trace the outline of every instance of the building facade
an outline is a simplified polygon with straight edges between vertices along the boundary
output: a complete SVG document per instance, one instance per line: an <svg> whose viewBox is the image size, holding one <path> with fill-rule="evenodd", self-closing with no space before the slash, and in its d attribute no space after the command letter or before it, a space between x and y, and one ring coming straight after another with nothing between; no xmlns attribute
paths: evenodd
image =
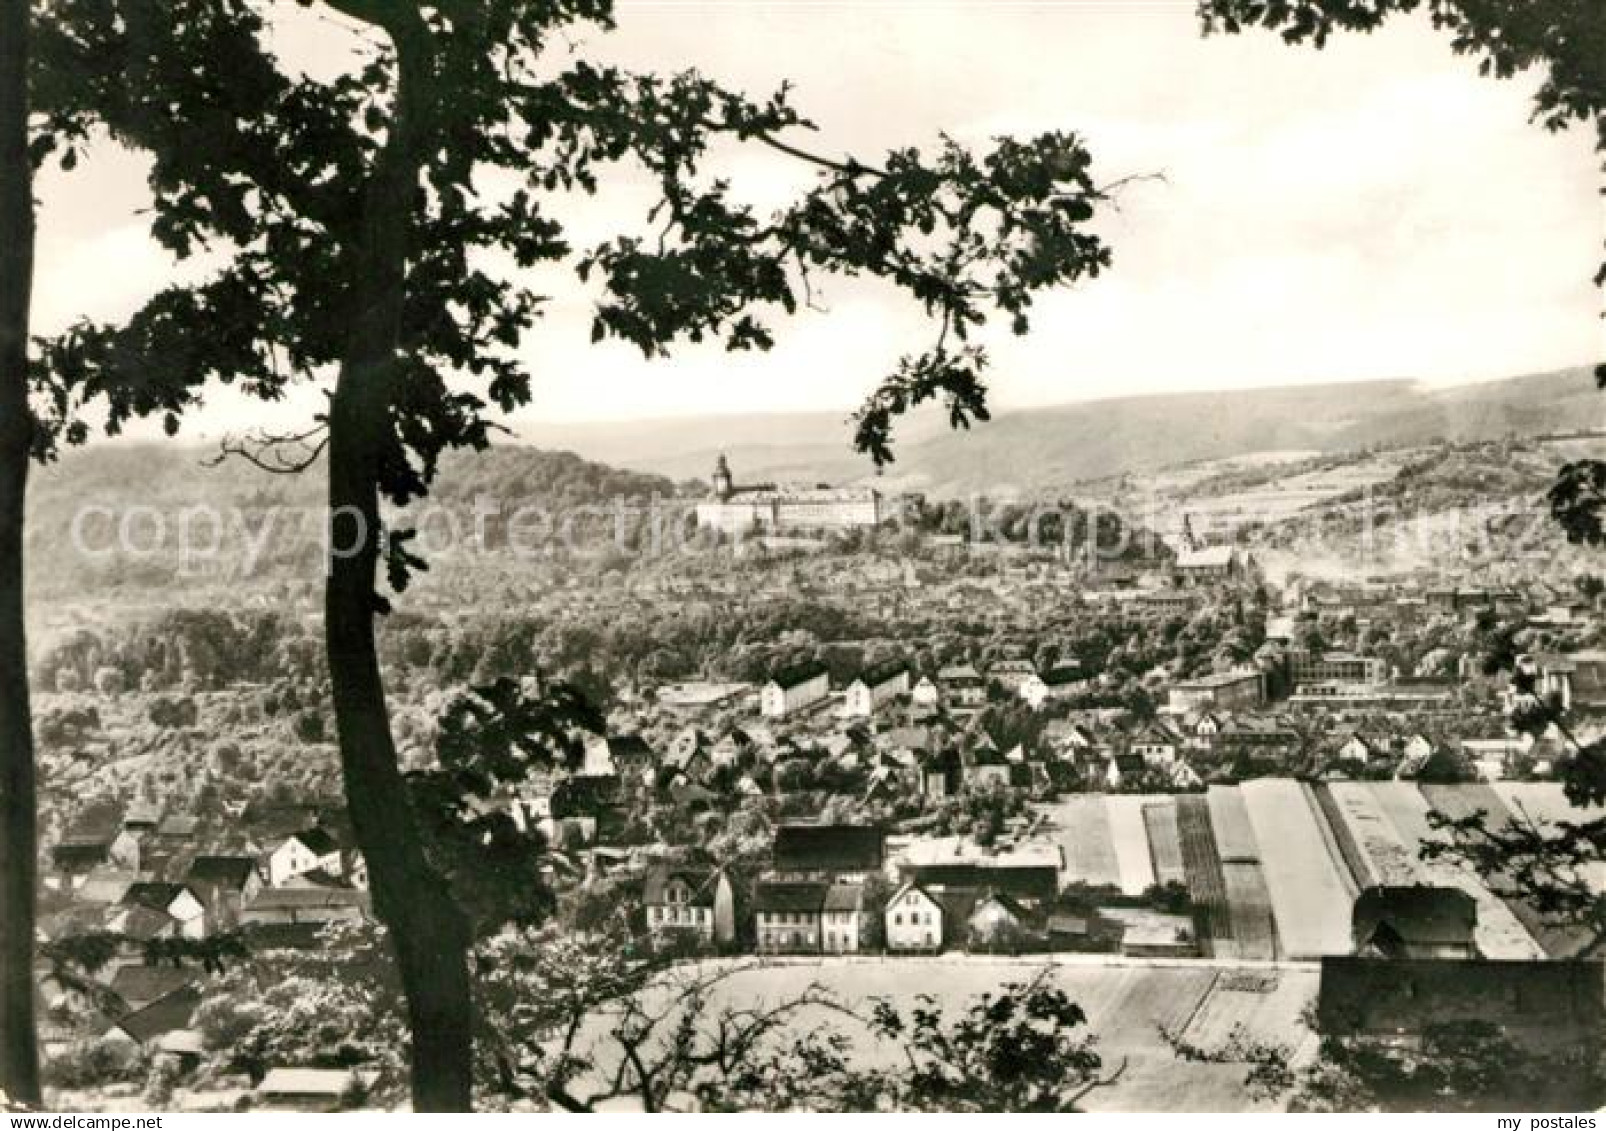
<svg viewBox="0 0 1606 1131"><path fill-rule="evenodd" d="M724 455L719 456L712 479L713 497L695 506L698 526L731 535L762 531L851 529L877 526L889 513L880 494L869 488L819 486L807 488L769 484L736 486Z"/></svg>
<svg viewBox="0 0 1606 1131"><path fill-rule="evenodd" d="M910 680L907 665L901 662L867 671L854 681L846 690L843 710L843 714L849 717L870 717L882 704L910 693Z"/></svg>
<svg viewBox="0 0 1606 1131"><path fill-rule="evenodd" d="M1295 686L1301 688L1311 684L1332 686L1337 685L1377 686L1387 681L1387 665L1380 659L1342 652L1311 653L1302 649L1295 649L1289 653L1292 681Z"/></svg>
<svg viewBox="0 0 1606 1131"><path fill-rule="evenodd" d="M889 899L885 911L885 935L888 950L907 952L936 952L942 950L944 913L941 903L923 887L916 883L907 883Z"/></svg>
<svg viewBox="0 0 1606 1131"><path fill-rule="evenodd" d="M829 676L826 668L822 664L811 663L778 672L761 688L760 699L761 714L770 718L782 718L813 705L825 699L829 693Z"/></svg>
<svg viewBox="0 0 1606 1131"><path fill-rule="evenodd" d="M822 949L825 953L838 954L856 953L860 950L863 930L863 885L852 883L837 883L830 886L826 893L822 910Z"/></svg>
<svg viewBox="0 0 1606 1131"><path fill-rule="evenodd" d="M644 903L648 928L655 932L677 932L692 936L702 943L733 944L736 934L736 916L734 890L725 872L690 869L653 868L647 875L644 891Z"/></svg>
<svg viewBox="0 0 1606 1131"><path fill-rule="evenodd" d="M762 881L755 885L753 898L756 947L760 953L819 953L821 949L822 920L829 884L817 881Z"/></svg>
<svg viewBox="0 0 1606 1131"><path fill-rule="evenodd" d="M1172 713L1185 715L1214 710L1245 710L1263 706L1266 700L1264 673L1254 667L1216 673L1196 679L1180 682L1169 691L1168 707Z"/></svg>

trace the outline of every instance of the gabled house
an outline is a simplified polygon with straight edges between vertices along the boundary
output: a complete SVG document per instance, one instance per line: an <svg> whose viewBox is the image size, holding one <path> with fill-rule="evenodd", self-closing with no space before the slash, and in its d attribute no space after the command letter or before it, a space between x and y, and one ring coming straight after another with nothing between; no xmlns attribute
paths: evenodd
<svg viewBox="0 0 1606 1131"><path fill-rule="evenodd" d="M761 713L767 718L784 718L822 702L829 695L829 676L826 667L818 662L812 661L792 666L777 672L761 687L760 698Z"/></svg>
<svg viewBox="0 0 1606 1131"><path fill-rule="evenodd" d="M733 944L736 938L736 912L734 888L724 870L656 866L648 870L645 882L643 900L648 928L655 932L681 932L692 935L704 943Z"/></svg>
<svg viewBox="0 0 1606 1131"><path fill-rule="evenodd" d="M1175 762L1181 742L1180 737L1173 730L1159 723L1150 723L1133 735L1129 748L1131 754L1142 759L1145 764L1152 766L1168 766Z"/></svg>
<svg viewBox="0 0 1606 1131"><path fill-rule="evenodd" d="M621 782L636 783L644 779L653 769L656 759L651 746L638 733L595 737L586 744L582 776L616 779Z"/></svg>
<svg viewBox="0 0 1606 1131"><path fill-rule="evenodd" d="M1033 918L1020 903L1007 893L987 889L976 898L967 921L967 948L974 951L1014 953L1024 944L1030 931Z"/></svg>
<svg viewBox="0 0 1606 1131"><path fill-rule="evenodd" d="M153 940L179 938L179 922L164 911L140 904L120 905L110 910L105 918L105 930L125 936L134 943L145 943Z"/></svg>
<svg viewBox="0 0 1606 1131"><path fill-rule="evenodd" d="M863 936L864 894L863 885L858 883L834 883L827 889L822 906L821 948L824 953L858 953Z"/></svg>
<svg viewBox="0 0 1606 1131"><path fill-rule="evenodd" d="M1056 719L1049 722L1043 732L1043 740L1059 759L1073 764L1083 760L1097 750L1099 743L1092 730L1084 724L1070 719Z"/></svg>
<svg viewBox="0 0 1606 1131"><path fill-rule="evenodd" d="M701 745L692 749L691 754L679 765L682 770L695 776L705 776L710 767L721 767L741 765L751 759L756 759L762 748L746 730L733 727L720 736L712 745Z"/></svg>
<svg viewBox="0 0 1606 1131"><path fill-rule="evenodd" d="M941 704L941 692L935 681L929 676L922 676L914 685L911 692L911 700L915 705L927 708L935 708Z"/></svg>
<svg viewBox="0 0 1606 1131"><path fill-rule="evenodd" d="M143 908L166 915L177 925L176 933L184 938L199 939L207 936L206 906L198 895L185 884L149 881L141 881L130 885L124 894L119 907L127 909ZM114 930L120 929L116 923L125 916L112 920Z"/></svg>
<svg viewBox="0 0 1606 1131"><path fill-rule="evenodd" d="M1201 788L1204 784L1203 779L1190 763L1185 760L1180 759L1165 769L1171 788L1178 790L1189 791Z"/></svg>
<svg viewBox="0 0 1606 1131"><path fill-rule="evenodd" d="M1153 767L1142 755L1134 753L1116 754L1107 759L1102 775L1105 787L1112 791L1118 790L1147 774L1152 769L1163 770L1167 768L1163 763Z"/></svg>
<svg viewBox="0 0 1606 1131"><path fill-rule="evenodd" d="M881 706L910 693L910 675L907 661L896 660L866 670L849 685L845 694L842 714L848 717L868 718Z"/></svg>
<svg viewBox="0 0 1606 1131"><path fill-rule="evenodd" d="M198 895L207 908L210 922L214 929L227 930L237 925L240 907L262 889L263 882L255 860L248 856L205 855L194 858L184 876L184 883Z"/></svg>
<svg viewBox="0 0 1606 1131"><path fill-rule="evenodd" d="M667 746L664 759L665 763L679 766L684 764L694 752L706 749L711 744L707 734L696 726L687 726L676 733Z"/></svg>
<svg viewBox="0 0 1606 1131"><path fill-rule="evenodd" d="M1192 585L1207 585L1236 580L1245 574L1249 566L1234 546L1219 545L1186 549L1179 553L1175 561L1175 571L1180 583Z"/></svg>
<svg viewBox="0 0 1606 1131"><path fill-rule="evenodd" d="M87 873L104 866L137 873L141 866L141 835L122 826L121 819L103 815L95 818L84 818L75 822L51 852L52 863L67 887L76 887Z"/></svg>
<svg viewBox="0 0 1606 1131"><path fill-rule="evenodd" d="M938 898L919 883L909 882L899 888L888 901L884 913L884 926L887 949L894 952L939 952L944 946L944 908Z"/></svg>
<svg viewBox="0 0 1606 1131"><path fill-rule="evenodd" d="M329 832L319 827L313 827L287 836L268 854L267 869L270 886L281 887L294 877L318 870L333 874L340 872L340 847Z"/></svg>
<svg viewBox="0 0 1606 1131"><path fill-rule="evenodd" d="M1184 744L1191 750L1208 751L1212 749L1216 738L1222 730L1222 717L1207 711L1198 715L1183 731Z"/></svg>
<svg viewBox="0 0 1606 1131"><path fill-rule="evenodd" d="M1087 680L1079 667L1073 664L1064 664L1055 666L1040 674L1034 673L1022 681L1018 687L1017 692L1021 699L1034 709L1039 709L1047 702L1067 698L1076 694L1087 686Z"/></svg>
<svg viewBox="0 0 1606 1131"><path fill-rule="evenodd" d="M167 1035L187 1029L202 1001L201 991L195 984L181 987L144 1007L121 1017L101 1040L114 1044L133 1045L151 1047Z"/></svg>
<svg viewBox="0 0 1606 1131"><path fill-rule="evenodd" d="M973 710L985 705L987 698L987 684L977 670L970 663L946 666L938 671L936 679L940 692L941 702L954 709L963 710Z"/></svg>
<svg viewBox="0 0 1606 1131"><path fill-rule="evenodd" d="M753 896L756 947L760 953L818 953L821 948L822 920L827 893L831 885L822 881L761 880L755 885Z"/></svg>
<svg viewBox="0 0 1606 1131"><path fill-rule="evenodd" d="M199 831L200 822L195 816L183 813L170 813L163 817L149 837L150 846L172 853L194 848Z"/></svg>
<svg viewBox="0 0 1606 1131"><path fill-rule="evenodd" d="M138 836L154 833L162 821L163 813L160 805L154 801L144 800L136 800L130 804L123 816L122 827Z"/></svg>
<svg viewBox="0 0 1606 1131"><path fill-rule="evenodd" d="M1476 942L1477 906L1471 894L1456 888L1417 885L1411 886L1375 886L1362 891L1355 901L1352 917L1352 935L1356 954L1363 957L1461 959L1478 957Z"/></svg>
<svg viewBox="0 0 1606 1131"><path fill-rule="evenodd" d="M713 747L704 740L691 741L685 731L671 745L653 775L653 785L659 789L664 789L676 780L701 781L709 776L715 764L714 750L718 749L722 760L736 761L736 750L742 749L729 734L721 739Z"/></svg>
<svg viewBox="0 0 1606 1131"><path fill-rule="evenodd" d="M939 750L926 756L920 761L918 769L920 793L929 800L939 800L958 794L963 783L964 767L957 749L951 746L945 746Z"/></svg>

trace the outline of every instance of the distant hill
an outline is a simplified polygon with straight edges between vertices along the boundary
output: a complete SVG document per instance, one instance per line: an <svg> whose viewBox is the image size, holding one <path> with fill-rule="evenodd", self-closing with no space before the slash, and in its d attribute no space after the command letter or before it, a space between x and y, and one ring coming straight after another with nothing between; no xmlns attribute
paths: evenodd
<svg viewBox="0 0 1606 1131"><path fill-rule="evenodd" d="M174 562L186 508L207 507L211 516L191 516L189 544L204 550L217 536L232 555L244 544L243 522L262 539L260 579L317 579L320 573L326 475L322 464L301 475L273 475L238 460L207 466L216 449L175 443L103 443L68 451L59 463L37 469L30 480L27 544L30 595L35 612L42 613L53 600L105 599L200 584L198 577L186 578L181 567L204 568L206 561ZM676 485L664 477L610 467L571 454L508 444L482 453L454 453L445 459L432 501L466 517L472 514L477 496L493 499L504 516L534 506L558 516L580 507L608 508L616 501L641 502L674 496ZM103 553L124 521L133 554ZM89 554L74 546L74 522L81 517L78 533ZM473 527L460 525L466 539Z"/></svg>
<svg viewBox="0 0 1606 1131"><path fill-rule="evenodd" d="M1519 436L1606 426L1606 398L1597 393L1588 369L1581 368L1447 388L1403 380L1119 398L1005 412L968 432L950 433L937 413L921 414L899 430L898 461L880 479L890 489L921 490L935 495L1054 491L1091 478L1267 451L1334 452ZM719 452L726 452L739 479L847 482L872 477L873 467L851 451L851 428L840 414L819 413L525 428L525 437L544 446L563 447L629 468L655 471L678 479L706 476Z"/></svg>

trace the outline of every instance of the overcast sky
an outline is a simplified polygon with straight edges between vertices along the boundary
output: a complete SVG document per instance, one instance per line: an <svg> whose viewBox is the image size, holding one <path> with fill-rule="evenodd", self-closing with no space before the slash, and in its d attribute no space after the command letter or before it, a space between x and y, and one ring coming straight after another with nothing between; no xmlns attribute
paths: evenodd
<svg viewBox="0 0 1606 1131"><path fill-rule="evenodd" d="M1585 130L1550 136L1528 122L1534 80L1485 80L1424 23L1400 22L1371 37L1339 37L1323 52L1287 48L1271 35L1201 39L1189 2L938 2L934 0L620 0L618 33L586 37L591 53L659 71L692 65L758 96L791 78L797 106L822 127L813 148L872 156L891 146L928 145L940 130L979 144L996 134L1073 128L1088 137L1100 181L1158 171L1166 180L1129 187L1101 229L1115 248L1115 269L1097 281L1040 300L1030 337L991 336L996 403L1015 407L1135 393L1403 376L1450 383L1591 363L1599 350L1598 297L1591 288L1602 222L1595 154ZM560 291L527 351L537 397L522 419L552 421L853 407L900 355L930 344L920 313L886 289L858 283L828 287L822 310L785 322L771 354L732 358L710 347L649 364L624 345L589 346L590 300L571 285ZM175 270L143 234L141 162L117 151L99 151L73 174L44 177L36 325L47 332L78 318L125 315ZM578 212L573 234L586 241L635 224L650 198L646 186L626 185ZM783 201L801 170L767 149L734 161L738 188L758 201ZM287 28L290 54L311 69L338 66L350 42L336 26L316 20ZM186 431L202 436L267 420L261 408L219 395ZM293 422L316 402L303 396L277 414Z"/></svg>

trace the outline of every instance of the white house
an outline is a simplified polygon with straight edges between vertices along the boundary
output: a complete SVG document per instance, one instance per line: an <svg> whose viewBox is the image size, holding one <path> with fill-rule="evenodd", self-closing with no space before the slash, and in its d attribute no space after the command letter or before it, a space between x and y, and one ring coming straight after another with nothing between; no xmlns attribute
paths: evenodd
<svg viewBox="0 0 1606 1131"><path fill-rule="evenodd" d="M322 828L315 827L289 836L270 854L268 861L269 884L273 887L281 887L296 877L320 870L336 877L343 876L344 870L341 847L331 834Z"/></svg>
<svg viewBox="0 0 1606 1131"><path fill-rule="evenodd" d="M987 699L987 684L978 671L969 663L946 666L938 671L937 678L943 698L956 708L963 709L979 708L985 704Z"/></svg>
<svg viewBox="0 0 1606 1131"><path fill-rule="evenodd" d="M847 689L842 713L849 717L869 717L883 704L900 696L909 694L910 684L908 666L902 661L895 662L868 670L853 681Z"/></svg>
<svg viewBox="0 0 1606 1131"><path fill-rule="evenodd" d="M694 936L704 943L732 943L735 938L735 903L734 890L725 872L702 869L674 869L658 867L650 870L645 881L644 902L649 929L655 932L680 932Z"/></svg>
<svg viewBox="0 0 1606 1131"><path fill-rule="evenodd" d="M1115 757L1111 756L1107 760L1103 776L1105 786L1111 790L1119 789L1124 779L1123 775Z"/></svg>
<svg viewBox="0 0 1606 1131"><path fill-rule="evenodd" d="M825 699L829 692L829 675L824 665L812 661L776 673L761 689L761 712L765 717L782 718L813 705Z"/></svg>
<svg viewBox="0 0 1606 1131"><path fill-rule="evenodd" d="M1386 746L1356 731L1338 748L1337 754L1338 760L1365 763L1378 756L1387 752Z"/></svg>
<svg viewBox="0 0 1606 1131"><path fill-rule="evenodd" d="M1168 728L1156 723L1143 728L1133 739L1131 745L1131 753L1142 758L1149 765L1168 766L1176 760L1179 743L1178 736Z"/></svg>
<svg viewBox="0 0 1606 1131"><path fill-rule="evenodd" d="M1187 730L1185 737L1185 743L1189 748L1197 750L1209 750L1216 737L1221 733L1222 723L1219 717L1214 714L1207 712L1200 715Z"/></svg>
<svg viewBox="0 0 1606 1131"><path fill-rule="evenodd" d="M111 921L114 930L122 930L127 914L137 908L144 908L167 915L177 923L177 935L192 939L204 938L207 932L205 904L194 891L185 884L149 881L131 883L121 901L122 911Z"/></svg>
<svg viewBox="0 0 1606 1131"><path fill-rule="evenodd" d="M753 900L756 945L759 953L819 953L824 903L830 885L820 881L781 881L765 880L754 885Z"/></svg>
<svg viewBox="0 0 1606 1131"><path fill-rule="evenodd" d="M1041 708L1045 702L1069 697L1084 689L1088 684L1079 667L1072 665L1061 665L1040 674L1034 673L1024 678L1018 686L1017 692L1022 700L1035 709Z"/></svg>
<svg viewBox="0 0 1606 1131"><path fill-rule="evenodd" d="M1417 760L1427 760L1435 751L1435 747L1432 741L1420 733L1413 733L1405 742L1403 748L1403 754L1406 759Z"/></svg>
<svg viewBox="0 0 1606 1131"><path fill-rule="evenodd" d="M928 676L922 676L914 685L911 695L912 701L917 705L930 708L938 706L941 697L939 689L934 681Z"/></svg>
<svg viewBox="0 0 1606 1131"><path fill-rule="evenodd" d="M863 925L863 886L855 883L834 883L826 892L821 919L821 949L826 953L857 953L860 948Z"/></svg>
<svg viewBox="0 0 1606 1131"><path fill-rule="evenodd" d="M942 950L944 918L942 905L933 895L917 883L907 883L889 899L884 913L886 944L889 951L919 952L934 952Z"/></svg>

